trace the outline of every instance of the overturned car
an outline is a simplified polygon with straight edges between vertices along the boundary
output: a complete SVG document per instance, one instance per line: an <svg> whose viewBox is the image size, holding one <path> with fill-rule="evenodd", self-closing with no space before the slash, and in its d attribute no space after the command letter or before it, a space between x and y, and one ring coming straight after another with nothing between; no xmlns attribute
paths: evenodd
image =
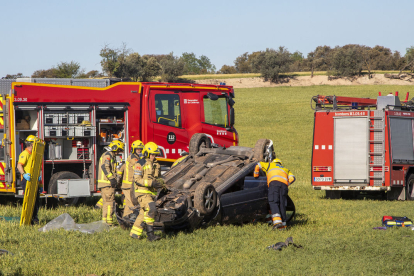
<svg viewBox="0 0 414 276"><path fill-rule="evenodd" d="M179 163L164 174L163 176L167 189L159 190L156 200L157 214L155 219L154 228L160 230L175 230L187 228L192 229L211 223L233 223L240 224L264 220L269 213L269 207L267 199L267 182L264 174L257 178L252 177L256 163L260 161L266 161L274 155L272 143L269 139L259 139L254 148L235 146L227 148L220 147L212 148L207 137L203 134L195 134L190 142L189 155ZM138 205L128 221L117 216L119 224L124 228L131 228L139 211ZM289 196L286 203L287 207L287 221L291 220L295 213L295 206Z"/></svg>

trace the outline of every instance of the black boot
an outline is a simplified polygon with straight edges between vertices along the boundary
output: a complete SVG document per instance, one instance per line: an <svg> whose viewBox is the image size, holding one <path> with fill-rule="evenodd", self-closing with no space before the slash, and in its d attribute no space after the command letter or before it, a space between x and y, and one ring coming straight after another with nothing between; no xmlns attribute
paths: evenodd
<svg viewBox="0 0 414 276"><path fill-rule="evenodd" d="M154 227L152 226L146 225L147 239L152 242L153 241L155 241L161 239L161 237L156 235L154 235Z"/></svg>

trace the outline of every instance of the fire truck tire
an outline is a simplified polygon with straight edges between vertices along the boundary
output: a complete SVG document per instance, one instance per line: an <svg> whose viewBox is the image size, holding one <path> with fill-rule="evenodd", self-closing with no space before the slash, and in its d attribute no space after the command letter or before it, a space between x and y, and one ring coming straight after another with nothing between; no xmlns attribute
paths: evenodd
<svg viewBox="0 0 414 276"><path fill-rule="evenodd" d="M80 179L80 176L72 172L66 171L61 171L63 172L58 172L52 175L50 179L48 189L48 193L53 194L57 194L57 181L60 179ZM59 199L59 203L63 205L67 205L71 206L76 205L79 201L80 197L73 197L75 198Z"/></svg>
<svg viewBox="0 0 414 276"><path fill-rule="evenodd" d="M267 162L272 160L267 160L266 151L270 141L269 139L259 139L256 143L254 149L254 158L259 162ZM272 153L273 158L275 158L275 154L272 145L272 149L273 155Z"/></svg>
<svg viewBox="0 0 414 276"><path fill-rule="evenodd" d="M199 152L201 148L210 148L211 146L211 142L210 140L205 134L201 133L196 133L191 137L189 145L189 155L194 155L198 153Z"/></svg>
<svg viewBox="0 0 414 276"><path fill-rule="evenodd" d="M212 214L216 207L217 203L217 194L215 189L213 185L207 182L203 182L205 183L202 183L196 188L194 196L194 206L200 213L200 214L204 216Z"/></svg>
<svg viewBox="0 0 414 276"><path fill-rule="evenodd" d="M413 201L414 199L414 197L411 197L411 194L414 188L414 174L410 174L407 180L406 185L406 199L410 201Z"/></svg>

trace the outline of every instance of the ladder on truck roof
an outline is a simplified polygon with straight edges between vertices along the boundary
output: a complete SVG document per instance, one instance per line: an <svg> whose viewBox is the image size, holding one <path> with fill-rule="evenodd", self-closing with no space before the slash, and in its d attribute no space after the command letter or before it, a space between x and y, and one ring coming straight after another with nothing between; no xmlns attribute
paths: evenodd
<svg viewBox="0 0 414 276"><path fill-rule="evenodd" d="M370 158L370 162L369 166L370 168L370 172L373 172L373 176L369 178L374 180L374 186L382 186L385 181L385 112L382 110L373 110L373 116L371 116L369 110L369 126L370 134L373 133L373 140L369 140L371 146L372 143L374 150L369 152Z"/></svg>

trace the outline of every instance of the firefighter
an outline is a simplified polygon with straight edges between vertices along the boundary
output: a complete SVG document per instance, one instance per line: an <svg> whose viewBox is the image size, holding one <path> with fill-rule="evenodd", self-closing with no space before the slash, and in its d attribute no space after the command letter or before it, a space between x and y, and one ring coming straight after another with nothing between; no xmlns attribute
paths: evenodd
<svg viewBox="0 0 414 276"><path fill-rule="evenodd" d="M159 177L161 176L160 165L155 158L160 152L157 145L152 142L145 144L143 153L144 157L135 164L134 169L135 195L140 205L140 212L131 230L130 235L132 238L141 239L143 230L145 229L147 233L147 239L150 241L155 241L161 238L158 236L154 235L154 228L153 226L156 213L156 208L154 198L157 194L157 189L162 188L163 184L163 180Z"/></svg>
<svg viewBox="0 0 414 276"><path fill-rule="evenodd" d="M271 218L272 216L273 229L284 229L286 226L286 206L288 191L288 186L292 184L295 180L295 176L287 168L283 167L282 163L280 159L276 158L271 162L260 162L255 166L254 176L258 178L260 169L264 171L267 177L268 191L268 199L270 207L272 213Z"/></svg>
<svg viewBox="0 0 414 276"><path fill-rule="evenodd" d="M103 221L110 225L114 224L113 223L113 218L115 207L115 190L117 185L116 175L120 173L116 171L116 155L119 153L124 151L124 143L117 140L110 143L109 146L110 150L102 154L99 163L98 183L98 187L101 191L102 199L102 217Z"/></svg>
<svg viewBox="0 0 414 276"><path fill-rule="evenodd" d="M26 148L19 156L17 168L20 173L22 178L21 181L21 186L25 192L27 181L31 181L30 168L32 156L33 144L37 138L33 135L29 135L25 140L25 144ZM37 194L33 211L32 219L30 224L38 224L39 222L38 215L38 211L40 203L40 191L39 191L42 187L39 181L37 193ZM39 175L39 180L40 182L41 178Z"/></svg>
<svg viewBox="0 0 414 276"><path fill-rule="evenodd" d="M121 167L120 171L123 172L123 177L121 189L122 189L124 197L124 205L123 218L127 218L132 212L131 208L135 207L131 199L131 190L133 182L134 172L134 166L137 161L142 158L142 151L144 148L144 144L139 140L135 140L131 145L131 155L127 159L126 163Z"/></svg>

